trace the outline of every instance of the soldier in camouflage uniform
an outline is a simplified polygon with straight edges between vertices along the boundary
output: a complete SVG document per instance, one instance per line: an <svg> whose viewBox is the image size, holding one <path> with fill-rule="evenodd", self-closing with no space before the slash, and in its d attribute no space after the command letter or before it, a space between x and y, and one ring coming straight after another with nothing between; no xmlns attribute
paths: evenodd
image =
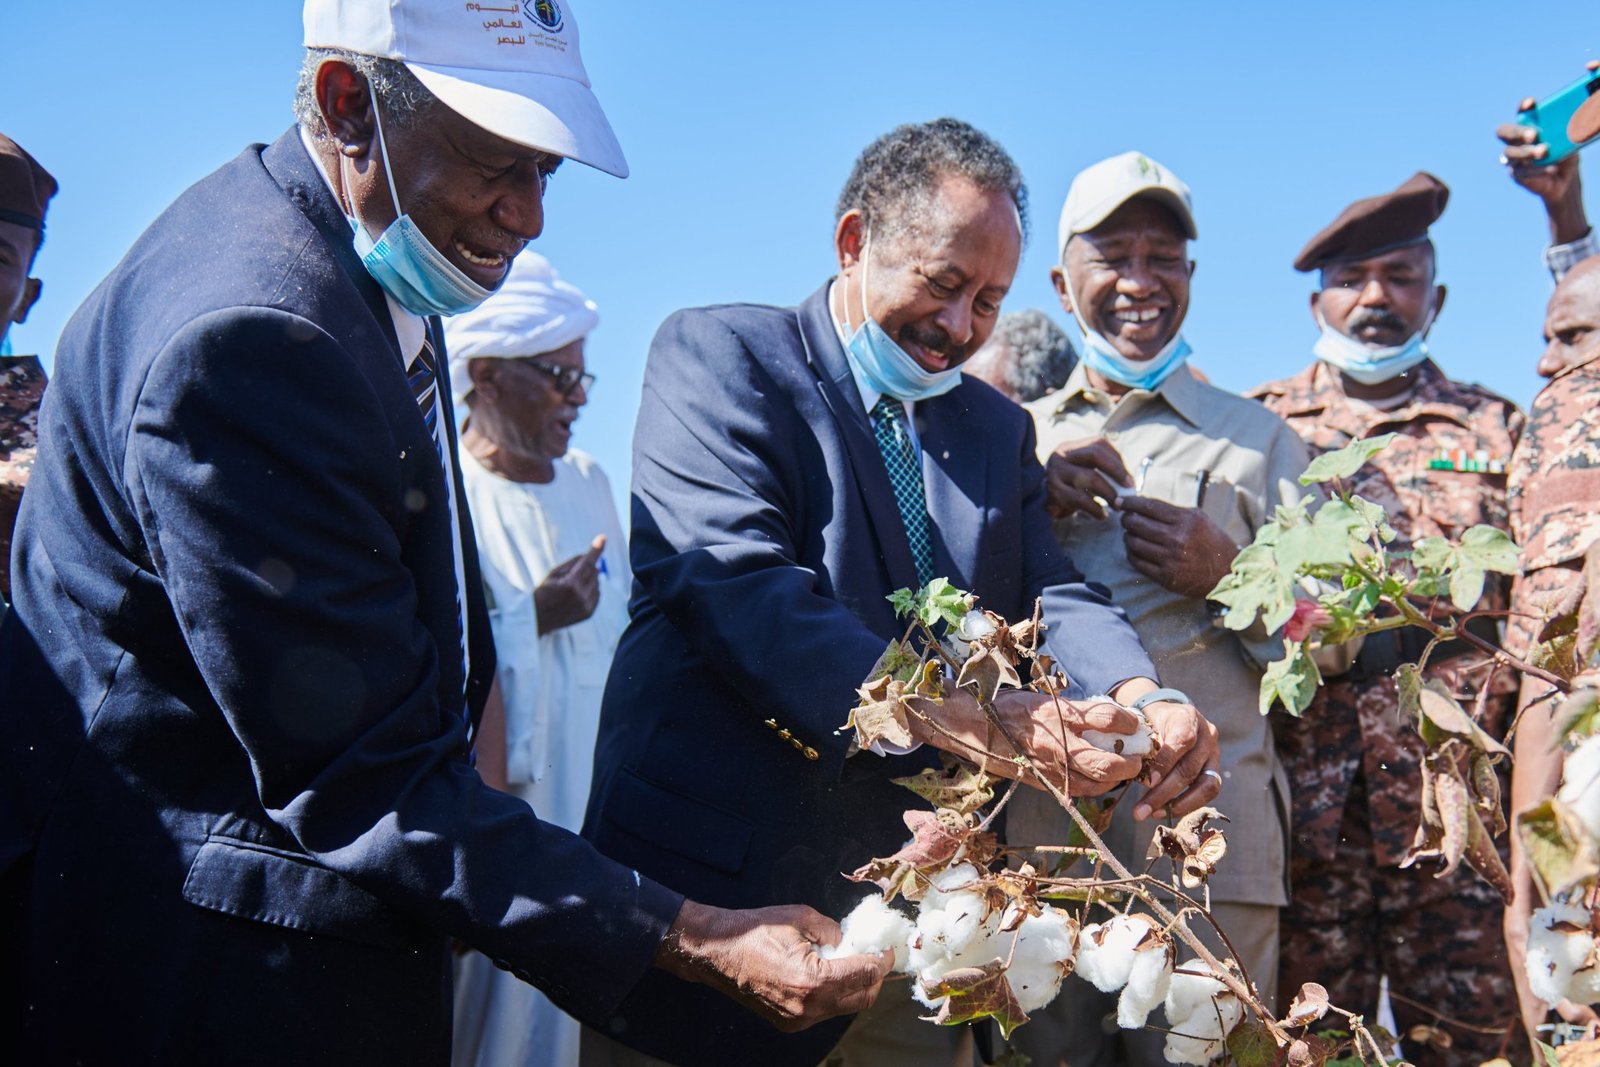
<svg viewBox="0 0 1600 1067"><path fill-rule="evenodd" d="M1499 894L1467 867L1439 880L1432 869L1399 869L1419 824L1421 740L1401 718L1391 672L1401 662L1417 659L1425 642L1417 633L1391 631L1368 638L1351 673L1328 682L1302 720L1277 717L1277 742L1294 794L1290 905L1283 911L1280 989L1286 998L1308 980L1326 985L1334 1003L1375 1017L1384 975L1408 1059L1417 1064L1475 1064L1506 1052L1515 1027L1515 996L1500 932L1502 905ZM1316 453L1394 431L1396 439L1350 480L1352 491L1384 506L1403 543L1429 536L1457 537L1476 523L1507 528L1506 471L1524 420L1514 404L1478 386L1451 381L1429 358L1423 338L1443 303L1445 288L1434 284L1434 252L1426 231L1443 210L1449 191L1436 178L1420 173L1393 193L1355 203L1303 250L1294 266L1321 274L1311 309L1323 331L1315 349L1319 361L1295 377L1263 385L1252 394L1289 422ZM1502 734L1515 703L1516 679L1464 645L1435 651L1427 673L1470 697L1489 684L1486 728ZM1491 576L1478 610L1504 612L1508 585Z"/></svg>
<svg viewBox="0 0 1600 1067"><path fill-rule="evenodd" d="M34 455L37 412L44 388L44 371L36 357L11 357L8 334L12 324L23 322L40 294L41 282L29 276L43 238L47 204L57 189L55 180L27 152L0 133L0 615L10 594L9 567L12 530Z"/></svg>
<svg viewBox="0 0 1600 1067"><path fill-rule="evenodd" d="M1524 656L1533 647L1542 618L1578 583L1586 554L1600 541L1600 257L1586 259L1567 273L1550 301L1545 328L1548 343L1540 365L1560 369L1534 401L1526 430L1513 458L1509 491L1513 532L1523 548L1523 573L1513 589L1510 652ZM1527 709L1516 734L1511 809L1518 812L1554 794L1561 775L1552 711L1557 704L1543 700L1551 687L1532 677L1524 679L1520 703ZM1513 842L1512 878L1518 896L1506 913L1505 934L1516 977L1523 1019L1530 1032L1545 1020L1548 1008L1527 989L1522 967L1531 910L1539 903L1531 874L1517 842ZM1566 1021L1594 1024L1595 1010L1567 1003L1558 1007Z"/></svg>

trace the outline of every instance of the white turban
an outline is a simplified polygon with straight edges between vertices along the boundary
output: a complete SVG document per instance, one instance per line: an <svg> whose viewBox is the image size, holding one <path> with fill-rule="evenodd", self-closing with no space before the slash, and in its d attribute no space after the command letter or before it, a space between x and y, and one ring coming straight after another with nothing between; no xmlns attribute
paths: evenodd
<svg viewBox="0 0 1600 1067"><path fill-rule="evenodd" d="M443 320L454 400L460 405L473 387L466 367L472 358L524 358L556 351L586 336L599 322L597 306L576 287L561 279L547 258L526 249L514 259L503 286L475 309Z"/></svg>

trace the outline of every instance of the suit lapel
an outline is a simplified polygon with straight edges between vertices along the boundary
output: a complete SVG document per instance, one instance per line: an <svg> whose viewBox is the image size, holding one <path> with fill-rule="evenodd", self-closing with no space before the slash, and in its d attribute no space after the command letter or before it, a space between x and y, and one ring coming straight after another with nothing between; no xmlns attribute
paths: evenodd
<svg viewBox="0 0 1600 1067"><path fill-rule="evenodd" d="M932 538L936 574L948 576L957 585L976 583L980 577L978 566L987 478L987 449L982 446L983 429L970 423L965 399L971 387L964 382L951 392L916 404L916 424L923 455L923 469Z"/></svg>
<svg viewBox="0 0 1600 1067"><path fill-rule="evenodd" d="M827 304L828 284L797 308L798 322L808 361L817 373L817 387L836 424L859 487L865 507L893 586L915 588L918 584L915 562L898 510L895 494L874 437L846 356L839 342Z"/></svg>

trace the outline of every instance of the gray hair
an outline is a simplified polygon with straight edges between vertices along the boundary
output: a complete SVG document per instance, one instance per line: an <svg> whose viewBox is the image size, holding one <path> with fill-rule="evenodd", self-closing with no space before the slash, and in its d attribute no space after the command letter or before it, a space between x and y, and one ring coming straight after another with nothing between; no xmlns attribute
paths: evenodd
<svg viewBox="0 0 1600 1067"><path fill-rule="evenodd" d="M294 100L294 114L299 124L318 138L328 135L316 95L316 79L318 70L325 61L333 60L345 63L366 79L375 101L383 107L383 119L386 124L402 129L412 129L418 127L438 100L401 61L377 57L340 49L308 48L303 59Z"/></svg>
<svg viewBox="0 0 1600 1067"><path fill-rule="evenodd" d="M1064 385L1079 359L1067 334L1044 312L1035 308L1003 314L999 319L985 347L1003 346L1012 356L1004 371L1007 382L1021 402L1028 402L1055 391Z"/></svg>
<svg viewBox="0 0 1600 1067"><path fill-rule="evenodd" d="M1024 236L1028 227L1027 192L1019 167L996 141L968 124L948 117L925 123L901 125L870 144L856 161L837 203L836 221L852 210L860 211L865 228L877 234L896 233L916 226L922 219L937 183L952 174L968 179L982 190L1006 192L1016 207Z"/></svg>

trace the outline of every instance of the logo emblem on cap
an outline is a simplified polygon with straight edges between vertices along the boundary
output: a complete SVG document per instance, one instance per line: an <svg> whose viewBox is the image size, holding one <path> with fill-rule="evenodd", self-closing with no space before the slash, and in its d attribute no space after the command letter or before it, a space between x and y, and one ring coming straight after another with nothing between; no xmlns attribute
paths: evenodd
<svg viewBox="0 0 1600 1067"><path fill-rule="evenodd" d="M549 32L558 32L563 26L563 14L556 0L524 0L523 7L527 15Z"/></svg>

